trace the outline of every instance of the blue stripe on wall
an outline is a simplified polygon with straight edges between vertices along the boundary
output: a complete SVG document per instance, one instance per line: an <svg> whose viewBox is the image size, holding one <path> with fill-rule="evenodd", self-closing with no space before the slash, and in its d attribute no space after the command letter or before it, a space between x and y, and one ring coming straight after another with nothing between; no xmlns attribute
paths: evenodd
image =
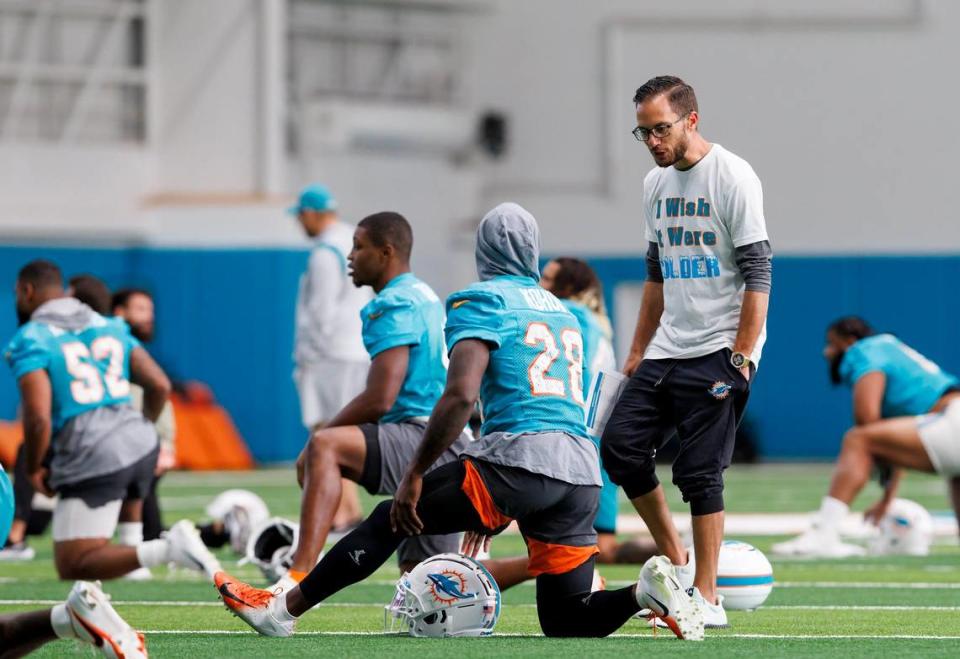
<svg viewBox="0 0 960 659"><path fill-rule="evenodd" d="M747 414L757 432L761 455L769 459L829 459L837 455L843 434L852 422L850 390L829 385L827 366L821 355L826 326L839 317L852 314L864 316L878 331L891 331L951 373L960 373L960 343L957 339L957 328L960 323L960 305L954 288L960 283L960 255L845 256L777 256L774 260L773 287L768 322L768 335L758 376L752 388ZM608 309L613 309L613 294L618 284L641 282L645 277L645 259L630 257L585 257L604 283Z"/></svg>
<svg viewBox="0 0 960 659"><path fill-rule="evenodd" d="M258 460L268 462L294 459L306 439L291 378L292 329L297 282L307 260L306 250L241 250L0 246L0 334L7 339L15 330L13 283L20 266L40 256L58 262L67 276L88 271L103 277L111 287L138 285L155 292L158 312L158 336L150 350L176 379L198 379L211 385L219 401L228 409ZM863 315L879 329L894 332L949 371L960 372L960 343L955 338L960 315L953 287L960 279L960 256L809 257L781 256L775 258L773 294L768 325L768 341L748 409L764 456L771 458L833 458L851 417L849 390L830 388L821 354L825 326L836 317L853 313ZM643 281L644 265L642 257L587 258L604 281L611 309L614 288L621 283ZM0 418L14 418L17 401L16 386L7 368L0 369Z"/></svg>
<svg viewBox="0 0 960 659"><path fill-rule="evenodd" d="M16 325L12 287L20 267L33 258L48 258L58 263L67 277L86 271L100 276L113 288L134 285L146 288L155 295L158 316L156 341L147 347L175 380L198 379L210 385L220 403L228 410L258 460L266 462L295 459L307 436L300 422L299 407L292 380L292 330L298 279L306 264L307 252L295 250L228 250L139 248L107 249L32 247L0 247L0 335L11 337ZM7 367L0 370L0 418L14 418L17 401L16 385Z"/></svg>

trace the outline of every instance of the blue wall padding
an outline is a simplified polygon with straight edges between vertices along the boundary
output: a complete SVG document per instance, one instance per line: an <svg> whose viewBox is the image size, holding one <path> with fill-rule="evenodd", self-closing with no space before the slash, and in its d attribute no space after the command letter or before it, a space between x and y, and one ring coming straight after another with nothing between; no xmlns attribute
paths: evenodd
<svg viewBox="0 0 960 659"><path fill-rule="evenodd" d="M67 276L88 271L103 277L110 286L138 285L154 292L158 310L158 336L149 349L175 379L197 379L208 383L231 415L259 462L285 461L295 459L306 438L291 377L292 327L298 276L306 264L306 251L273 249L256 250L5 246L0 247L0 334L5 342L16 331L12 288L17 270L32 258L47 257L59 263ZM829 458L835 455L851 416L849 391L830 387L821 353L825 327L833 318L848 314L862 314L879 329L893 332L949 371L960 372L960 342L955 340L960 313L954 288L960 280L960 256L776 256L768 340L748 409L765 458ZM588 258L606 285L609 306L618 283L643 281L645 267L642 257ZM0 369L0 418L14 418L17 402L16 386L7 368Z"/></svg>
<svg viewBox="0 0 960 659"><path fill-rule="evenodd" d="M137 248L111 249L29 247L0 247L0 330L5 344L15 330L13 283L20 267L33 258L50 258L59 264L67 277L85 271L101 276L112 288L134 284L154 293L157 307L157 339L147 347L174 379L198 379L210 385L220 403L228 410L258 461L269 462L295 459L306 439L292 378L293 319L298 281L308 254L298 250L229 250ZM6 366L0 372L0 418L14 418L18 398L15 383Z"/></svg>

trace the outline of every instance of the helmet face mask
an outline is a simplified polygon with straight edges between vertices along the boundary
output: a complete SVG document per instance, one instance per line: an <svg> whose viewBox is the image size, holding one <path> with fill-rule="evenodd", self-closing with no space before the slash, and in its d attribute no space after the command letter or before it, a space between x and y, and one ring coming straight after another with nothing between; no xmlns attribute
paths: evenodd
<svg viewBox="0 0 960 659"><path fill-rule="evenodd" d="M408 573L404 574L397 583L397 591L391 604L385 607L385 631L406 631L410 636L427 637L487 636L492 634L500 612L500 591L492 577L481 564L468 557L457 554L441 554L425 560Z"/></svg>
<svg viewBox="0 0 960 659"><path fill-rule="evenodd" d="M276 581L284 576L292 563L293 554L297 545L299 530L299 525L286 519L275 517L265 521L251 532L247 541L245 554L248 561L256 565L268 580Z"/></svg>
<svg viewBox="0 0 960 659"><path fill-rule="evenodd" d="M206 513L212 520L222 522L232 550L239 555L245 555L248 540L254 529L258 529L270 516L266 503L256 494L247 490L235 489L230 489L219 494L206 508Z"/></svg>

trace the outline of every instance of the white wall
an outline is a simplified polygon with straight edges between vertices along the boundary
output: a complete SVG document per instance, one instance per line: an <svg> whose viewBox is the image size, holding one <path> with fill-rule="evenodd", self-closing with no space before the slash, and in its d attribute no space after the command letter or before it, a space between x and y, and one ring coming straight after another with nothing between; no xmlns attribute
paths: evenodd
<svg viewBox="0 0 960 659"><path fill-rule="evenodd" d="M278 185L263 186L263 4L258 0L154 1L154 130L148 147L0 146L0 239L52 235L59 240L135 238L171 244L304 244L296 228L282 218L282 210L302 183L319 179L333 187L351 221L373 210L396 208L416 222L418 267L454 287L472 276L471 225L492 205L508 198L528 206L543 223L544 248L550 252L635 254L643 249L639 209L640 183L652 160L628 133L635 123L631 99L635 88L653 74L677 73L698 89L704 134L748 159L763 179L770 231L778 253L954 251L960 243L960 224L952 218L949 198L959 137L950 122L960 94L953 75L960 4L943 0L813 0L798 5L769 0L691 1L667 6L651 1L490 0L470 19L467 31L465 109L477 115L486 108L503 109L510 118L510 151L502 161L487 164L477 157L457 163L439 156L331 152L287 160L282 143L269 153L282 167ZM285 120L280 112L266 122L275 129Z"/></svg>
<svg viewBox="0 0 960 659"><path fill-rule="evenodd" d="M635 124L631 99L635 89L652 75L673 74L686 78L699 93L703 134L748 159L762 178L771 236L778 252L874 252L955 251L960 243L960 228L942 194L952 188L959 137L950 124L960 93L954 82L960 3L930 0L781 3L762 1L659 3L610 0L590 3L498 0L482 31L475 32L479 56L474 59L478 102L503 108L511 115L511 155L490 173L485 203L511 197L529 206L545 226L544 239L548 251L625 253L642 247L639 200L642 178L653 162L629 132Z"/></svg>
<svg viewBox="0 0 960 659"><path fill-rule="evenodd" d="M210 194L225 193L248 194L256 189L258 71L257 25L259 0L163 0L157 13L159 109L156 132L159 162L159 188L164 191Z"/></svg>

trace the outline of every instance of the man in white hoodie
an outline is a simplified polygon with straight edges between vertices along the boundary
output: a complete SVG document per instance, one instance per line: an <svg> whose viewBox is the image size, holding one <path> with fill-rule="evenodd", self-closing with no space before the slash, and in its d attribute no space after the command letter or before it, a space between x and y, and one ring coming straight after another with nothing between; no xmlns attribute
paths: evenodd
<svg viewBox="0 0 960 659"><path fill-rule="evenodd" d="M337 212L338 204L328 189L320 185L310 185L302 191L297 203L287 211L296 217L313 245L306 270L300 280L296 307L294 353L294 378L300 400L303 424L312 432L321 428L365 388L370 361L363 343L360 311L371 298L370 290L356 287L348 274L347 257L353 246L354 226L340 220ZM355 483L343 479L340 507L333 521L335 530L358 520L362 515Z"/></svg>

